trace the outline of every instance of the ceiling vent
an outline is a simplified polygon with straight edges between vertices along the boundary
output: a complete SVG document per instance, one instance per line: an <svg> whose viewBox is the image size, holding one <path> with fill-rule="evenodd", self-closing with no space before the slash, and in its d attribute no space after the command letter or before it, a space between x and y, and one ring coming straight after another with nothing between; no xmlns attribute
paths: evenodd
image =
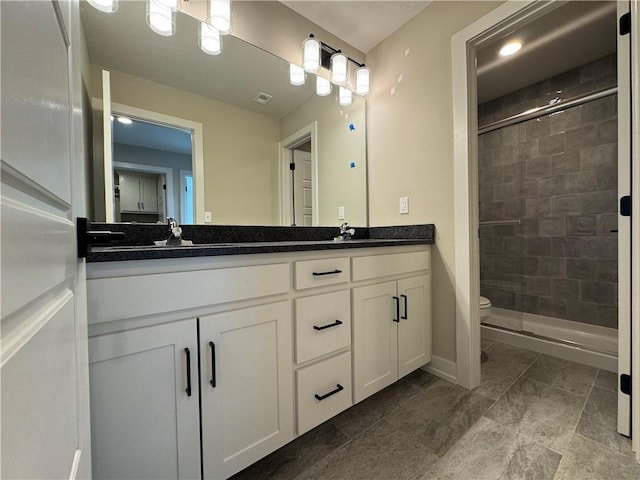
<svg viewBox="0 0 640 480"><path fill-rule="evenodd" d="M270 102L273 97L273 96L263 92L260 92L253 98L253 102L259 103L260 104L265 105Z"/></svg>

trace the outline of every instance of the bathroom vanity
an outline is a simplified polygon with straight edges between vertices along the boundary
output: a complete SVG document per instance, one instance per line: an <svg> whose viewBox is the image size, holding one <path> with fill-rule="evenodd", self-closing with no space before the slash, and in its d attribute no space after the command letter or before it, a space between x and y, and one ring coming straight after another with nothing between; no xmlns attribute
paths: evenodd
<svg viewBox="0 0 640 480"><path fill-rule="evenodd" d="M229 243L173 249L133 246L98 249L89 255L87 272L93 468L95 478L201 478L224 480L295 438L431 361L430 244L434 241L432 225L430 238L364 238L345 242L303 241Z"/></svg>

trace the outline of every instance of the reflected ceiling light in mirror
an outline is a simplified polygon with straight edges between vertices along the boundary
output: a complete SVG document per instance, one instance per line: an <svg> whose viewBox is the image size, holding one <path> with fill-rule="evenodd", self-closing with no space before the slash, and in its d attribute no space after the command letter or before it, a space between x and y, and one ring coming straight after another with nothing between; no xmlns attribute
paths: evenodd
<svg viewBox="0 0 640 480"><path fill-rule="evenodd" d="M199 32L199 45L202 51L210 55L219 55L222 51L222 40L219 32L212 26L204 22L201 22Z"/></svg>
<svg viewBox="0 0 640 480"><path fill-rule="evenodd" d="M332 86L330 81L320 76L316 76L316 94L319 96L326 96L330 94L332 90Z"/></svg>
<svg viewBox="0 0 640 480"><path fill-rule="evenodd" d="M347 63L348 61L346 55L339 52L333 54L331 58L331 82L337 85L342 85L346 84L347 78Z"/></svg>
<svg viewBox="0 0 640 480"><path fill-rule="evenodd" d="M519 41L513 41L506 44L500 49L499 54L501 56L507 56L512 55L519 51L522 47L522 43Z"/></svg>
<svg viewBox="0 0 640 480"><path fill-rule="evenodd" d="M173 17L173 13L170 8L155 0L147 0L147 23L152 30L158 34L164 36L172 36L175 32L175 23Z"/></svg>
<svg viewBox="0 0 640 480"><path fill-rule="evenodd" d="M290 84L295 86L299 86L305 84L305 72L303 68L299 66L294 64L290 64Z"/></svg>
<svg viewBox="0 0 640 480"><path fill-rule="evenodd" d="M370 91L370 72L368 68L363 65L356 70L355 79L355 93L362 96L366 96Z"/></svg>
<svg viewBox="0 0 640 480"><path fill-rule="evenodd" d="M209 14L208 23L210 24L219 31L221 35L225 35L231 33L231 0L209 0Z"/></svg>
<svg viewBox="0 0 640 480"><path fill-rule="evenodd" d="M315 39L313 33L303 42L303 67L306 71L314 73L318 71L320 67L321 61L320 50L321 52L321 45L319 41Z"/></svg>
<svg viewBox="0 0 640 480"><path fill-rule="evenodd" d="M118 122L123 123L121 124L129 125L133 123L133 122L130 118L122 116L118 116L117 118Z"/></svg>
<svg viewBox="0 0 640 480"><path fill-rule="evenodd" d="M348 89L342 86L340 86L339 91L338 102L339 100L339 105L343 106L347 106L351 105L353 101L353 97L352 92Z"/></svg>
<svg viewBox="0 0 640 480"><path fill-rule="evenodd" d="M118 7L117 0L87 0L89 4L98 10L107 13L112 13L116 11Z"/></svg>

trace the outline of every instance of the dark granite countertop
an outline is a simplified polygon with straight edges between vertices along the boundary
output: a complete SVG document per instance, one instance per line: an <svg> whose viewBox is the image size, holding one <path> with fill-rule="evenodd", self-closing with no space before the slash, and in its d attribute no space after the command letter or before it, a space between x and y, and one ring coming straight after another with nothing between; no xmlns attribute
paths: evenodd
<svg viewBox="0 0 640 480"><path fill-rule="evenodd" d="M93 223L90 227L92 231L101 230L124 232L125 240L113 242L112 246L93 246L87 256L87 262L103 262L192 257L290 252L409 245L433 244L435 239L435 228L433 224L414 225L390 227L354 227L357 231L351 240L339 241L332 240L339 234L339 229L334 227L276 227L187 225L183 226L183 238L194 242L193 246L154 246L153 241L167 238L167 227L163 225L143 224L117 224Z"/></svg>

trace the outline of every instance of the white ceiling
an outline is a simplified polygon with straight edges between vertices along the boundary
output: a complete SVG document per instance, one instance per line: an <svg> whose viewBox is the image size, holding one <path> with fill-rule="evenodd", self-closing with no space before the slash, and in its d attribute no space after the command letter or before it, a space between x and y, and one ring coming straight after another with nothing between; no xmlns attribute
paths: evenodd
<svg viewBox="0 0 640 480"><path fill-rule="evenodd" d="M362 52L366 54L377 45L419 13L432 0L417 0L405 1L401 0L379 1L359 0L355 1L335 0L322 1L310 0L280 0L283 4L305 17Z"/></svg>

